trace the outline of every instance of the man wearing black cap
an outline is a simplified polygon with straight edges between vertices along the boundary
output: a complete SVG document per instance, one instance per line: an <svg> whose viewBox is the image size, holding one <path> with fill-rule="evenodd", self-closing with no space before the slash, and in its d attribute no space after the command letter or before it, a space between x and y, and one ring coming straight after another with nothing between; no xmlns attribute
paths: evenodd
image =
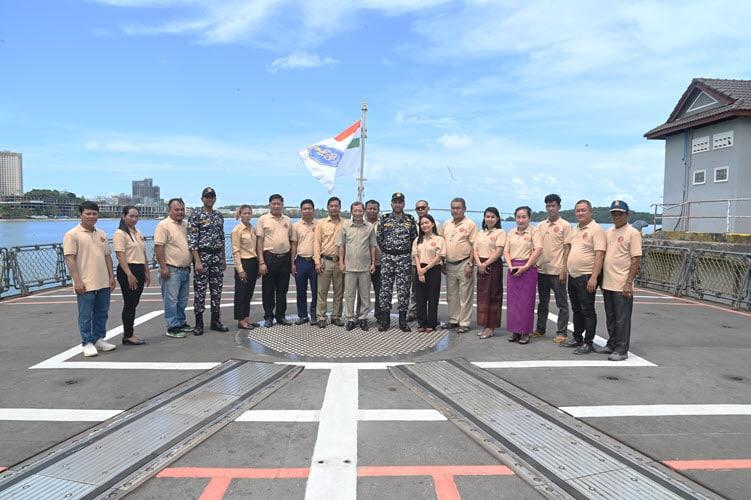
<svg viewBox="0 0 751 500"><path fill-rule="evenodd" d="M197 336L204 334L203 313L205 309L205 299L207 284L210 292L211 302L211 321L210 328L216 331L227 332L228 328L220 322L220 306L224 271L226 267L225 250L224 221L221 213L213 209L216 199L215 189L207 187L203 190L201 198L203 205L199 210L194 211L188 220L188 241L194 264L194 308L196 323L193 333Z"/></svg>
<svg viewBox="0 0 751 500"><path fill-rule="evenodd" d="M614 225L605 232L607 243L603 267L603 281L602 286L607 326L609 336L606 346L594 348L595 352L609 354L610 361L621 361L627 359L630 341L631 325L631 318L633 307L633 282L639 269L642 252L641 233L628 224L629 216L629 207L625 201L616 200L611 203L610 214Z"/></svg>
<svg viewBox="0 0 751 500"><path fill-rule="evenodd" d="M405 332L411 331L407 321L411 283L411 249L413 240L417 238L417 225L413 216L404 212L405 200L403 193L395 192L391 199L392 213L383 215L377 230L377 242L382 251L381 285L380 300L382 313L379 331L387 331L390 326L390 314L394 282L396 281L400 329Z"/></svg>

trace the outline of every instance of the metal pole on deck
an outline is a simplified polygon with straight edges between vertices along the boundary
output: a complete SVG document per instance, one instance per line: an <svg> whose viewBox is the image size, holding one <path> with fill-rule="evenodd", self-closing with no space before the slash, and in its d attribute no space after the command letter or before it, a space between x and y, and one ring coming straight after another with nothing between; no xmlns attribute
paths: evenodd
<svg viewBox="0 0 751 500"><path fill-rule="evenodd" d="M357 196L357 202L363 202L364 182L365 181L364 174L365 143L367 136L366 116L367 112L367 103L363 102L362 108L361 129L361 159L358 179Z"/></svg>

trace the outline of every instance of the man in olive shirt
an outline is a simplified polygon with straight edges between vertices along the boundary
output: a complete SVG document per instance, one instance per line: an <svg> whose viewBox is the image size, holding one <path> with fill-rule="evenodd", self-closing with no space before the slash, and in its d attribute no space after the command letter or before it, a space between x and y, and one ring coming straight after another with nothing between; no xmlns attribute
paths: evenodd
<svg viewBox="0 0 751 500"><path fill-rule="evenodd" d="M446 275L447 302L449 311L449 322L443 328L456 328L459 334L469 332L471 324L475 276L471 257L478 234L477 224L465 217L466 205L464 198L454 198L450 205L452 219L445 222L443 228L443 235L446 245L446 256L445 263L442 269Z"/></svg>
<svg viewBox="0 0 751 500"><path fill-rule="evenodd" d="M362 202L354 202L351 206L352 221L344 224L339 234L337 243L340 271L344 274L346 295L345 300L346 330L350 331L358 324L364 332L368 330L367 317L370 307L369 295L370 281L370 274L375 271L375 250L377 246L376 236L374 227L363 219L365 209ZM355 314L355 300L359 294L359 306Z"/></svg>
<svg viewBox="0 0 751 500"><path fill-rule="evenodd" d="M559 344L561 347L576 348L573 354L588 354L593 352L593 343L596 332L597 320L595 308L595 295L599 277L601 273L606 246L606 241L604 231L593 219L593 213L591 203L586 200L579 200L574 207L575 215L579 223L572 228L571 247L567 262L569 276L568 283L568 290L573 316L574 329L572 338Z"/></svg>
<svg viewBox="0 0 751 500"><path fill-rule="evenodd" d="M328 216L319 222L316 228L314 243L314 260L318 276L318 288L317 311L318 325L321 329L326 327L327 299L329 288L333 286L333 298L331 320L331 324L338 326L344 326L342 319L344 288L344 277L339 267L339 257L336 245L341 229L346 220L340 217L341 202L338 197L331 197L327 202Z"/></svg>
<svg viewBox="0 0 751 500"><path fill-rule="evenodd" d="M282 213L284 200L280 194L272 194L269 198L269 213L264 214L258 219L256 231L257 235L257 252L259 260L259 273L262 277L262 299L264 311L264 327L268 328L272 327L275 318L278 325L292 325L286 318L287 296L291 271L291 261L290 256L292 232L291 219Z"/></svg>
<svg viewBox="0 0 751 500"><path fill-rule="evenodd" d="M185 310L188 300L190 267L192 260L191 253L189 249L187 233L187 223L184 219L185 215L185 206L183 200L179 198L174 198L168 201L168 217L160 222L155 229L154 237L155 253L160 269L160 278L161 290L164 306L164 314L167 325L167 336L175 338L184 338L186 333L194 329L186 323Z"/></svg>
<svg viewBox="0 0 751 500"><path fill-rule="evenodd" d="M537 321L535 330L531 337L540 337L545 335L548 317L550 294L552 289L558 310L556 335L553 341L557 343L566 341L569 313L566 285L567 281L567 261L571 246L571 223L560 217L561 199L557 194L549 194L544 199L548 218L538 224L536 228L542 239L543 249L537 262L538 270L537 284L539 300L537 311Z"/></svg>
<svg viewBox="0 0 751 500"><path fill-rule="evenodd" d="M311 319L317 322L317 290L318 276L315 269L314 254L314 247L315 229L318 221L314 219L314 202L310 199L305 199L300 204L302 219L293 224L291 243L291 255L292 273L295 277L296 285L298 319L294 322L297 326L307 323ZM311 300L309 312L307 304L307 296L308 284L310 284Z"/></svg>

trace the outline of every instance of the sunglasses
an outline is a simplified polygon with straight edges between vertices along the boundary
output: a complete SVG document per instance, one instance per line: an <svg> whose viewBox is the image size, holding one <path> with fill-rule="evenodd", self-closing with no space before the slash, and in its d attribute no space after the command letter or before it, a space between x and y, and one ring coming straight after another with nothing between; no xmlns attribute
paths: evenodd
<svg viewBox="0 0 751 500"><path fill-rule="evenodd" d="M427 209L427 206L418 206L417 205L416 210L423 210Z"/></svg>

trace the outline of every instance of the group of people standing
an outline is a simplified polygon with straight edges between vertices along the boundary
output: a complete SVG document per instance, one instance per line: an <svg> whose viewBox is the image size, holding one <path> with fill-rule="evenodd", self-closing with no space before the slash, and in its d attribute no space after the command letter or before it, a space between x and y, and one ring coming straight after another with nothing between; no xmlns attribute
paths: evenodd
<svg viewBox="0 0 751 500"><path fill-rule="evenodd" d="M561 198L553 193L544 198L548 219L532 227L530 207L523 206L515 210L516 228L505 234L498 209L487 207L480 228L466 216L466 201L458 197L450 201L451 218L442 225L432 217L426 200L415 203L416 218L405 211L405 195L398 191L391 196L391 212L380 216L380 203L375 200L350 204L351 221L341 217L341 200L334 196L327 201L327 217L316 221L314 201L306 199L300 203L301 219L295 223L283 213L284 199L279 193L269 196L269 210L252 227L252 207L242 204L235 215L239 222L230 234L234 261L234 316L240 329L252 330L262 325L251 320L250 304L258 275L262 281L263 326L291 325L286 313L290 275L296 279L297 326L310 322L323 329L332 324L347 329L369 330L370 286L375 290L374 314L380 332L390 329L393 290L396 286L399 329L409 333L409 321L417 320L419 332L431 332L440 327L462 334L470 331L476 287L477 322L480 339L491 338L501 323L503 299L503 260L507 263L507 340L527 345L531 338L545 336L551 290L558 308L555 342L574 349L574 354L609 353L612 360L627 359L634 284L641 254L641 234L628 225L628 204L615 200L610 208L614 226L606 232L592 219L592 205L584 199L575 204L576 227L560 217ZM202 205L185 221L185 203L177 197L168 201L168 216L158 224L153 235L168 336L203 335L206 292L210 292L210 329L226 333L228 327L221 322L220 307L225 261L223 214L213 209L217 193L209 186L201 193ZM110 292L116 286L106 234L95 228L99 210L94 202L83 202L79 208L81 224L64 235L64 253L79 301L79 326L85 357L116 348L104 339ZM112 237L118 263L116 276L123 292L123 345L141 345L146 342L134 334L135 310L144 287L151 283L143 235L137 228L138 208L130 205L123 210L120 226ZM597 319L593 301L597 285L603 290L609 339L606 346L593 346ZM443 274L446 278L448 321L439 326L437 311ZM186 313L191 266L193 270L195 327L187 324ZM568 339L569 299L573 316L573 336ZM333 288L332 309L328 315L327 296Z"/></svg>

